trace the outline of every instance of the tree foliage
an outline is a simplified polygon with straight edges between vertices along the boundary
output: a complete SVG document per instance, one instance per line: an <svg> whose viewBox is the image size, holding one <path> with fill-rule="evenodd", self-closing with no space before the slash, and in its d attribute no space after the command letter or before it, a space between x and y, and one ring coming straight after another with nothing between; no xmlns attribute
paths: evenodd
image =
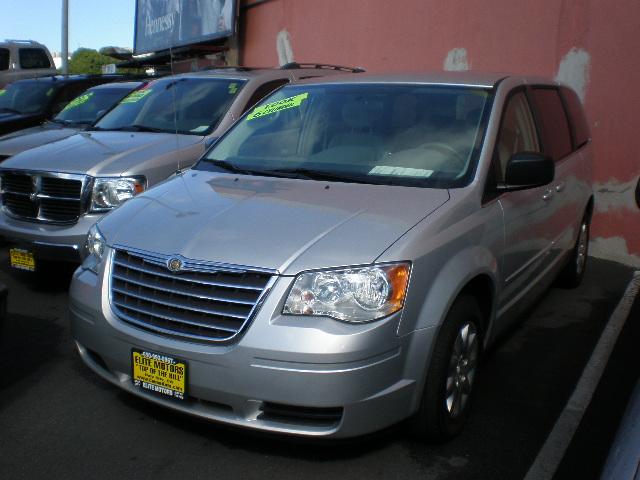
<svg viewBox="0 0 640 480"><path fill-rule="evenodd" d="M100 54L98 51L92 49L80 48L73 53L69 62L69 73L74 74L101 74L101 66L119 62L115 58Z"/></svg>

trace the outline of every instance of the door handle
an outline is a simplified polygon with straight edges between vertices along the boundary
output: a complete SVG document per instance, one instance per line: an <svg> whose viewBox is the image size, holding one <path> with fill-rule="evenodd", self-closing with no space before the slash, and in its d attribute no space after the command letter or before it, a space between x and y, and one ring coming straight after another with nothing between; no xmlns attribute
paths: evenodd
<svg viewBox="0 0 640 480"><path fill-rule="evenodd" d="M548 201L553 197L553 190L549 189L542 195L543 200Z"/></svg>
<svg viewBox="0 0 640 480"><path fill-rule="evenodd" d="M557 184L555 188L557 192L561 192L565 187L565 182L559 182L561 183Z"/></svg>

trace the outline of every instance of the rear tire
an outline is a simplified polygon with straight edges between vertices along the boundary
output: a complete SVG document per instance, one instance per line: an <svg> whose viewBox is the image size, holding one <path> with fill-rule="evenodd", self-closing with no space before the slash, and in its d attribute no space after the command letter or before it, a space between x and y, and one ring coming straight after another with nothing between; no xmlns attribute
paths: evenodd
<svg viewBox="0 0 640 480"><path fill-rule="evenodd" d="M585 213L580 225L576 242L569 261L559 275L558 280L558 285L565 288L575 288L579 286L583 279L587 264L589 243L590 223L589 213Z"/></svg>
<svg viewBox="0 0 640 480"><path fill-rule="evenodd" d="M472 295L462 294L453 304L440 330L427 371L427 375L420 405L418 411L410 421L410 427L413 434L422 440L434 442L443 442L456 436L461 432L468 417L482 350L482 315L477 302Z"/></svg>

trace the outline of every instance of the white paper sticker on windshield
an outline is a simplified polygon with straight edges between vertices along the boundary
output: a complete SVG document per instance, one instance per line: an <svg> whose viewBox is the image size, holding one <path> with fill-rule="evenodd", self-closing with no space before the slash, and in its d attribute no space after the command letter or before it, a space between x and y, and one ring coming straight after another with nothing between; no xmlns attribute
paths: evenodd
<svg viewBox="0 0 640 480"><path fill-rule="evenodd" d="M205 126L199 126L195 128L190 130L192 132L197 133L202 132L208 129L210 127L207 125L203 125Z"/></svg>
<svg viewBox="0 0 640 480"><path fill-rule="evenodd" d="M370 170L369 174L374 175L399 176L404 176L425 178L429 177L433 174L433 170L414 168L394 166L377 166Z"/></svg>

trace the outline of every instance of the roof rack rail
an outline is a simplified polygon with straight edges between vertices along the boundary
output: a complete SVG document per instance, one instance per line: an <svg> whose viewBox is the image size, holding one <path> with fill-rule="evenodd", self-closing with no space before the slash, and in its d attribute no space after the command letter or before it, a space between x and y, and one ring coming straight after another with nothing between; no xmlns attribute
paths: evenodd
<svg viewBox="0 0 640 480"><path fill-rule="evenodd" d="M220 70L241 71L239 72L246 71L251 71L256 69L254 67L236 66L221 66L209 65L200 69L199 71L209 71Z"/></svg>
<svg viewBox="0 0 640 480"><path fill-rule="evenodd" d="M281 66L280 65L280 69L286 70L295 69L310 68L317 69L328 69L348 72L353 73L362 73L366 71L364 68L358 67L349 67L337 65L317 63L305 63L291 62Z"/></svg>
<svg viewBox="0 0 640 480"><path fill-rule="evenodd" d="M5 39L4 42L18 43L22 44L35 45L41 45L41 43L34 40L30 40L10 39Z"/></svg>

